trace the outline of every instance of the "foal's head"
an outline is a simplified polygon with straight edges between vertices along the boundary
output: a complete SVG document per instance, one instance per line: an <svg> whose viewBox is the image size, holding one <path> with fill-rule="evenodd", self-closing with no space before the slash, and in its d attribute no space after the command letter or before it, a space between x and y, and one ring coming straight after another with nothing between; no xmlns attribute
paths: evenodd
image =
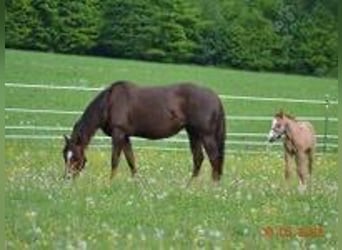
<svg viewBox="0 0 342 250"><path fill-rule="evenodd" d="M80 144L71 140L71 139L64 135L65 143L65 145L63 151L63 156L65 164L65 173L64 178L75 178L81 171L85 166L87 160L84 154L84 147Z"/></svg>
<svg viewBox="0 0 342 250"><path fill-rule="evenodd" d="M294 119L294 117L287 115L282 111L281 111L276 114L275 115L272 122L271 128L268 135L268 140L269 142L273 142L278 139L279 139L287 132L288 128L288 118L290 119Z"/></svg>

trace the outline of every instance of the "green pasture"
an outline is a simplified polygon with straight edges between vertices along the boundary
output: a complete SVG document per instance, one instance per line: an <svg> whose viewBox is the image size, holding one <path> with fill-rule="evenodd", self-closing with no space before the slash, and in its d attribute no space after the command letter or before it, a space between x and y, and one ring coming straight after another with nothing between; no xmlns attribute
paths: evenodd
<svg viewBox="0 0 342 250"><path fill-rule="evenodd" d="M6 179L5 222L6 242L8 249L250 249L332 249L336 246L337 236L336 229L338 218L336 201L338 188L336 175L337 163L337 155L317 156L311 188L306 194L300 194L297 190L297 178L294 173L291 184L287 185L283 179L283 166L282 157L278 154L227 154L223 178L219 187L212 186L210 178L210 166L206 160L203 166L200 177L186 190L185 185L190 175L191 167L191 158L189 152L163 151L140 149L135 151L139 169L139 178L132 181L127 163L121 161L119 172L113 182L109 183L110 163L110 149L101 149L89 148L88 153L89 164L83 175L74 183L65 182L60 179L63 173L60 144L60 140L56 145L46 142L11 142L6 142ZM302 228L311 228L320 226L324 231L324 235L309 235L299 238L298 231ZM271 235L263 235L263 228L276 228L291 227L291 235L285 236L276 231Z"/></svg>
<svg viewBox="0 0 342 250"><path fill-rule="evenodd" d="M211 88L219 94L245 96L324 100L327 94L332 102L337 99L337 79L331 79L264 73L259 73L186 65L178 65L107 59L101 58L38 53L7 50L6 55L6 82L57 85L65 85L95 87L103 87L117 80L124 79L134 81L142 85L160 85L183 81L191 81ZM323 117L335 118L337 114L337 105L330 105L327 112L324 105L318 104L275 102L259 102L248 100L224 100L225 111L228 118L228 133L267 133L270 126L270 121L250 121L229 119L229 116L271 116L276 112L281 109L300 117ZM45 109L75 111L83 111L85 107L98 92L67 90L55 90L20 88L6 88L6 107L37 109ZM11 113L7 112L5 118L6 126L23 125L72 127L79 115L64 115L33 113ZM331 120L328 124L327 135L337 135L337 122ZM324 135L324 121L312 121L318 134ZM11 131L6 132L14 134L23 134L32 133L32 131ZM242 138L248 140L265 142L264 138ZM337 140L329 137L328 143L336 144ZM233 144L232 148L244 148ZM323 142L321 137L318 142ZM233 140L241 138L230 138Z"/></svg>
<svg viewBox="0 0 342 250"><path fill-rule="evenodd" d="M337 201L337 150L316 156L311 188L302 195L297 190L298 181L294 169L292 181L286 184L283 177L283 162L281 152L274 146L261 147L259 151L254 151L254 147L230 145L229 141L236 138L229 137L223 178L219 186L213 186L210 179L210 165L205 160L200 176L188 189L184 187L191 173L191 156L186 143L146 142L134 141L134 147L140 176L133 180L125 161L121 161L118 175L110 184L110 141L95 140L93 144L101 144L109 147L91 147L87 150L88 164L85 171L75 183L62 181L63 165L61 152L63 144L62 134L69 131L41 131L5 129L6 135L54 135L58 139L48 140L6 139L5 184L5 228L7 249L336 249ZM159 85L182 81L192 81L211 88L217 93L227 95L291 98L324 100L326 94L332 100L337 100L337 80L277 74L248 72L187 65L174 65L110 59L6 50L6 82L101 87L120 79L132 80L142 85ZM272 116L280 107L297 116L325 117L325 105L235 100L224 101L228 122L228 133L268 133L271 121L247 121L229 120L229 116ZM97 92L11 88L6 87L6 108L46 109L82 111ZM54 126L71 128L79 115L70 115L5 112L5 126ZM317 227L323 230L323 235L299 235L300 229L308 229ZM337 135L337 122L328 122L328 134ZM318 134L324 134L324 123L315 121L315 126ZM337 117L337 105L331 105L328 112L329 117ZM185 150L160 151L155 148L161 147L180 148ZM277 228L291 228L291 235L283 235ZM272 236L262 234L265 227L274 229ZM262 137L244 139L263 141ZM137 146L150 146L149 150ZM329 143L336 143L335 139L330 139Z"/></svg>

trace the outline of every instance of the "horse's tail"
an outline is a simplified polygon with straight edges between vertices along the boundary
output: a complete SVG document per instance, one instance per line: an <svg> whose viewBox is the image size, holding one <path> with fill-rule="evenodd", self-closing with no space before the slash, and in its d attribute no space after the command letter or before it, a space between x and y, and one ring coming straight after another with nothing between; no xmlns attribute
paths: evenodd
<svg viewBox="0 0 342 250"><path fill-rule="evenodd" d="M215 133L216 140L219 154L219 158L220 164L219 174L221 175L223 171L224 158L225 154L225 145L226 133L226 129L225 114L224 109L221 102L220 101L219 115L218 113L217 127Z"/></svg>

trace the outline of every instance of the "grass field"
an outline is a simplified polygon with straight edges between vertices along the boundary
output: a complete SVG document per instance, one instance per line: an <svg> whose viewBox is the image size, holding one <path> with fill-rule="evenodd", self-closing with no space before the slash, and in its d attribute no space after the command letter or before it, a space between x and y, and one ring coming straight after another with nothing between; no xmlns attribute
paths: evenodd
<svg viewBox="0 0 342 250"><path fill-rule="evenodd" d="M317 156L311 188L306 194L299 194L297 190L297 178L294 173L292 181L288 186L283 179L282 158L278 151L273 153L271 149L248 155L243 151L227 154L223 180L219 187L212 187L210 179L210 169L207 160L203 166L200 178L188 189L183 188L191 172L191 157L189 151L163 151L139 148L135 151L141 178L132 180L125 162L121 161L119 175L109 184L110 149L94 147L88 149L89 164L81 177L73 184L60 180L63 170L61 151L63 140L61 131L52 131L62 139L52 140L6 140L6 181L5 216L6 244L8 249L317 249L336 249L337 235L335 231L337 223L337 152ZM194 66L162 64L120 60L25 52L6 50L6 82L34 83L63 85L102 86L119 79L128 79L144 84L164 84L186 80L195 81L210 87L219 94L310 99L323 99L327 93L332 100L337 99L337 80L278 74L256 73ZM21 107L42 109L83 110L85 106L96 93L6 88L6 107ZM269 103L236 100L224 102L227 115L249 115L270 116L281 107L299 116L324 116L324 105ZM16 125L61 126L71 127L78 116L11 113L7 112L5 116L6 126ZM267 132L271 122L229 121L229 132ZM337 123L329 123L329 134L337 134ZM34 133L30 131L6 130L6 134ZM328 110L331 117L336 117L337 105ZM318 133L323 133L321 122L315 123ZM262 233L264 228L274 230L272 235ZM314 228L321 230L319 235L314 235ZM53 133L36 131L37 134ZM162 145L157 142L148 145Z"/></svg>
<svg viewBox="0 0 342 250"><path fill-rule="evenodd" d="M246 96L274 97L324 100L325 95L329 95L331 100L337 100L337 79L329 79L266 73L258 73L228 70L206 67L139 62L126 60L113 60L109 59L25 52L6 50L6 81L11 82L62 85L78 85L92 87L98 87L105 86L116 80L123 79L128 79L142 84L157 85L167 84L180 81L193 81L211 88L220 94ZM53 109L82 111L96 93L92 92L34 89L6 88L6 106L37 109ZM224 103L227 116L271 116L281 108L297 116L304 116L325 117L325 105L278 102L260 102L241 100L225 100ZM7 113L5 119L7 125L62 126L71 127L77 118L77 115L34 114L12 113ZM229 132L238 133L267 133L270 127L270 121L258 121L228 120ZM318 134L324 134L324 121L312 121ZM337 122L329 122L327 134L337 135ZM337 105L331 105L328 112L329 117L337 117ZM330 139L328 143L336 143L336 139ZM256 140L264 140L264 138L246 138Z"/></svg>

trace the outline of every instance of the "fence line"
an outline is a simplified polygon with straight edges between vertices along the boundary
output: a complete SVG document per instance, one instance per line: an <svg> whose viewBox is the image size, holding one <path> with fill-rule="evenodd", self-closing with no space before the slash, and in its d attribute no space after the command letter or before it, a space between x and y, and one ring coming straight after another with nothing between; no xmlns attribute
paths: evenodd
<svg viewBox="0 0 342 250"><path fill-rule="evenodd" d="M241 96L227 95L219 94L219 97L223 100L241 100L258 101L281 102L299 103L318 104L325 104L325 100L309 99L304 99L282 98L267 97L245 96ZM40 89L63 90L67 90L88 91L99 91L104 89L104 87L96 87L74 86L53 85L37 84L14 83L13 83L9 82L4 84L6 87L19 88L36 88ZM330 104L338 104L338 101L329 101Z"/></svg>
<svg viewBox="0 0 342 250"><path fill-rule="evenodd" d="M69 132L73 129L70 127L66 127L46 126L29 126L26 125L22 126L5 126L5 130L25 130L44 131L62 131ZM226 133L227 136L236 137L254 137L258 138L267 136L266 135L266 133ZM315 136L318 138L322 138L326 137L330 139L338 139L338 137L339 136L330 134L326 135L321 135L319 134ZM186 132L182 131L177 134L181 135L186 135Z"/></svg>
<svg viewBox="0 0 342 250"><path fill-rule="evenodd" d="M36 84L15 83L14 83L5 83L6 88L7 87L18 88L35 88L42 89L61 90L68 90L87 91L92 91L90 92L96 91L100 91L104 89L104 87L94 87L76 86L72 86L54 85Z"/></svg>
<svg viewBox="0 0 342 250"><path fill-rule="evenodd" d="M299 117L299 119L314 121L325 121L324 130L324 135L317 135L318 138L323 138L324 143L318 143L318 146L323 146L323 151L324 153L327 147L338 148L336 144L327 143L328 139L338 139L338 135L331 135L327 134L328 122L338 122L338 117L329 117L328 114L329 105L334 105L338 104L338 101L329 100L329 96L326 96L325 100L311 99L276 98L270 97L242 96L226 95L218 95L223 100L244 100L251 101L274 102L303 103L325 105L326 108L325 117ZM11 83L9 82L4 85L10 88L29 88L53 90L91 91L101 91L105 87L66 86L58 85L15 83ZM83 113L83 111L62 110L54 109L41 109L14 107L9 107L5 108L5 112L30 113L49 114L72 115L79 115ZM56 131L65 131L70 130L65 127L59 128L44 126L37 127L33 126L8 126L4 129L20 130L22 129L33 130ZM245 115L237 116L230 115L225 118L230 120L253 121L269 121L273 118L270 116L243 116ZM4 138L11 139L58 139L50 135L15 135L7 134ZM259 145L264 146L268 145L265 142L249 141L242 140L240 141L229 140L229 144ZM227 133L228 136L252 137L264 137L266 134L258 133ZM188 139L171 138L165 139L162 141L177 142L188 142ZM147 140L141 138L134 138L134 140L138 141ZM97 138L102 139L98 135Z"/></svg>
<svg viewBox="0 0 342 250"><path fill-rule="evenodd" d="M46 109L35 109L21 108L7 107L9 108L5 108L5 111L11 112L26 113L38 113L55 114L65 114L78 115L84 113L81 111L70 111L64 110Z"/></svg>
<svg viewBox="0 0 342 250"><path fill-rule="evenodd" d="M5 139L9 139L26 140L24 139L33 140L62 140L62 137L59 135L35 135L15 134L5 134ZM265 142L249 141L227 140L226 145L232 144L237 145L246 145L263 146L267 146L271 145L266 141ZM168 138L166 139L160 139L159 142L181 143L188 143L188 139ZM326 143L317 143L317 147L322 147L327 146L333 148L338 148L338 144ZM112 139L106 136L95 136L94 138L98 140L110 140ZM147 139L142 138L134 137L131 139L134 141L141 141L145 142L152 141ZM282 145L281 142L276 142L278 143L273 143L273 145L277 145L278 146ZM95 145L97 144L92 144Z"/></svg>
<svg viewBox="0 0 342 250"><path fill-rule="evenodd" d="M4 110L8 112L27 113L40 113L51 114L72 115L79 115L83 113L83 111L62 110L50 109L34 109L15 107L8 107ZM225 117L227 118L225 119L234 120L240 120L259 121L270 121L274 118L271 116L238 116L230 115ZM298 117L298 119L308 120L313 121L325 121L325 117ZM329 121L333 122L337 122L339 118L329 117Z"/></svg>
<svg viewBox="0 0 342 250"><path fill-rule="evenodd" d="M219 95L220 98L224 100L240 100L259 101L279 102L298 103L317 104L323 104L326 102L325 101L310 99L300 99L286 98L282 98L264 97L246 96L242 96L224 95ZM338 104L338 102L336 101L332 101L329 103L334 104Z"/></svg>

